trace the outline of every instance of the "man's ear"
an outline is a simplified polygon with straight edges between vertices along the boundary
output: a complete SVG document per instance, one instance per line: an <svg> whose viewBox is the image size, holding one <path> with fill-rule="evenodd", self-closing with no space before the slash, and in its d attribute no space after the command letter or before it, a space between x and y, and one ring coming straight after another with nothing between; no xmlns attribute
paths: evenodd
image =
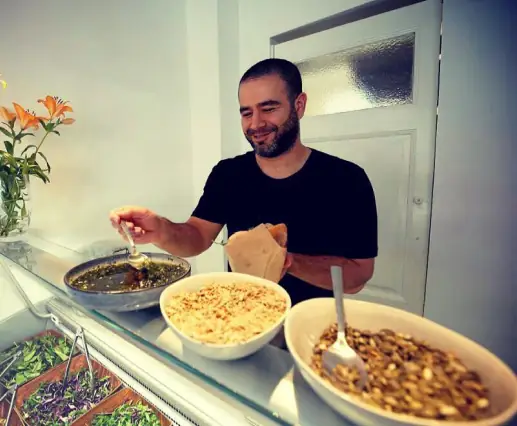
<svg viewBox="0 0 517 426"><path fill-rule="evenodd" d="M299 94L295 101L294 105L296 113L297 113L298 119L300 119L304 116L306 107L307 97L306 92L301 92L303 93Z"/></svg>

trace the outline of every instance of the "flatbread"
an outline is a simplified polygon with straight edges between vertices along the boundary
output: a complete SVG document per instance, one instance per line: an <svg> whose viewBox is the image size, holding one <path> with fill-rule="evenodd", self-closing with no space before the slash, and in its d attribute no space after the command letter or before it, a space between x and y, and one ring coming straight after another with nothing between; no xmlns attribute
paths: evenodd
<svg viewBox="0 0 517 426"><path fill-rule="evenodd" d="M287 244L287 226L284 223L275 225L267 224L266 226L271 234L275 240L280 246L285 248Z"/></svg>
<svg viewBox="0 0 517 426"><path fill-rule="evenodd" d="M267 279L277 283L280 279L285 262L287 251L286 247L287 239L287 228L285 224L273 225L260 224L256 227L248 231L241 231L234 234L229 238L225 246L225 249L232 271L251 275Z"/></svg>

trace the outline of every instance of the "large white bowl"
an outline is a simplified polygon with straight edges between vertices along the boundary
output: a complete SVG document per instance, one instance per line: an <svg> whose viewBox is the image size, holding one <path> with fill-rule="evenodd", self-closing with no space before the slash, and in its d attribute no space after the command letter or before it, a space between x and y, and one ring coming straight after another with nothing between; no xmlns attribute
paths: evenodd
<svg viewBox="0 0 517 426"><path fill-rule="evenodd" d="M281 329L287 315L291 307L291 300L288 293L279 285L266 279L258 278L250 275L231 272L220 272L214 273L197 274L179 281L165 289L161 295L160 300L160 307L162 315L169 326L182 342L185 347L204 357L217 360L233 360L246 357L256 352L269 343L277 334ZM183 333L171 322L166 314L165 308L168 302L173 295L186 291L190 292L198 290L202 287L209 284L215 284L217 285L243 282L252 283L265 286L273 289L286 300L286 311L271 328L258 335L244 343L230 344L226 345L222 344L210 344L198 341L190 337Z"/></svg>
<svg viewBox="0 0 517 426"><path fill-rule="evenodd" d="M508 366L482 346L459 334L422 317L388 306L355 300L345 299L345 310L348 323L356 328L378 331L385 328L411 335L416 338L425 340L435 347L456 353L467 367L477 371L491 392L491 402L496 413L493 417L479 421L465 422L451 422L431 420L391 413L369 405L340 392L317 375L310 367L313 347L327 327L336 321L335 305L333 298L319 298L305 301L294 306L287 317L284 328L287 345L302 376L320 397L340 414L357 424L377 426L381 425L462 426L492 426L506 424L517 411L517 378Z"/></svg>

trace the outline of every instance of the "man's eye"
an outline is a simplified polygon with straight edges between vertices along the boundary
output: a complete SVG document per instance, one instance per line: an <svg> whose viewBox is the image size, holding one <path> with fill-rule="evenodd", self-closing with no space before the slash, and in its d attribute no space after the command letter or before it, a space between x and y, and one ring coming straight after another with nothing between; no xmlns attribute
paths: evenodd
<svg viewBox="0 0 517 426"><path fill-rule="evenodd" d="M262 110L265 112L270 112L274 111L274 108L266 108Z"/></svg>

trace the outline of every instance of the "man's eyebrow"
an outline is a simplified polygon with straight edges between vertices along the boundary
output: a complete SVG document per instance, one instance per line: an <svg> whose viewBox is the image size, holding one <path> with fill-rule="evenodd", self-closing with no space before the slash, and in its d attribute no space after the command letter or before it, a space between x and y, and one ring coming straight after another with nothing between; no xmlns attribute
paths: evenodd
<svg viewBox="0 0 517 426"><path fill-rule="evenodd" d="M258 104L258 105L262 107L267 106L276 106L280 105L280 103L279 101L271 100L267 100L265 101Z"/></svg>
<svg viewBox="0 0 517 426"><path fill-rule="evenodd" d="M279 101L273 100L267 100L262 102L261 102L257 105L260 107L273 106L277 106L281 104ZM241 113L245 111L247 111L251 109L252 108L248 106L244 106L239 108Z"/></svg>

